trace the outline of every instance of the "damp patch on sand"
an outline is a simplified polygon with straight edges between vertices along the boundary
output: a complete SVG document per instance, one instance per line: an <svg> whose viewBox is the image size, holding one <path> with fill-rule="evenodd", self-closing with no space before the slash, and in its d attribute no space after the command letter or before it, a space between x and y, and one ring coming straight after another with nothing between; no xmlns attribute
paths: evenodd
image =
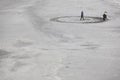
<svg viewBox="0 0 120 80"><path fill-rule="evenodd" d="M17 40L17 41L14 45L14 46L19 47L24 47L29 46L33 44L31 41L27 40Z"/></svg>
<svg viewBox="0 0 120 80"><path fill-rule="evenodd" d="M7 58L10 54L12 52L5 51L7 50L0 49L0 59Z"/></svg>

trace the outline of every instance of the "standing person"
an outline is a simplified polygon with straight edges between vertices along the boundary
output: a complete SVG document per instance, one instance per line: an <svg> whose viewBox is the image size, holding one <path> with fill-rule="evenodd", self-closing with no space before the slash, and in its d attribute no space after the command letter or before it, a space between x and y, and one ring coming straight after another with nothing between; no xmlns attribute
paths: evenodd
<svg viewBox="0 0 120 80"><path fill-rule="evenodd" d="M103 20L104 22L107 18L107 14L106 13L108 12L104 12L103 16Z"/></svg>
<svg viewBox="0 0 120 80"><path fill-rule="evenodd" d="M84 20L84 13L85 12L81 11L81 16L80 20Z"/></svg>

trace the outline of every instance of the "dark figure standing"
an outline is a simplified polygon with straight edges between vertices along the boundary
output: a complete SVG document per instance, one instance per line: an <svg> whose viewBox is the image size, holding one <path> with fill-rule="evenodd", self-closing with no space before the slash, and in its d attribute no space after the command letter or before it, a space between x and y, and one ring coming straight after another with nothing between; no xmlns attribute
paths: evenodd
<svg viewBox="0 0 120 80"><path fill-rule="evenodd" d="M84 20L84 12L82 10L81 15L81 16L80 20Z"/></svg>
<svg viewBox="0 0 120 80"><path fill-rule="evenodd" d="M103 15L103 20L104 22L107 18L107 16L105 12Z"/></svg>

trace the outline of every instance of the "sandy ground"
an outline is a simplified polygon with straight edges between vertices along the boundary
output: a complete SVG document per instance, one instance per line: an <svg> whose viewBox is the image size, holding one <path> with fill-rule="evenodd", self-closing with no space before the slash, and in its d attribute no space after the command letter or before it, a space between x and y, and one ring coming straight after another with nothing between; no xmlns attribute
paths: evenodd
<svg viewBox="0 0 120 80"><path fill-rule="evenodd" d="M10 0L12 1L7 0L0 0L0 7L0 80L119 80L120 78L120 53L120 25L119 23L120 19L120 11L119 2L116 1L98 0L54 0ZM78 23L62 23L51 21L50 20L54 18L65 16L79 16L81 10L84 10L86 16L95 17L101 17L104 11L107 11L109 20L105 22L99 23L84 24Z"/></svg>

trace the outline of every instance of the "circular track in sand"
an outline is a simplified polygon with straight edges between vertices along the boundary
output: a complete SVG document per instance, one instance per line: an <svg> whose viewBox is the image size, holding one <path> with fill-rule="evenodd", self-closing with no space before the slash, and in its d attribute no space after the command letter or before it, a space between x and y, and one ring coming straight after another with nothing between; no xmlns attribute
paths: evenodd
<svg viewBox="0 0 120 80"><path fill-rule="evenodd" d="M60 16L62 17L58 17L50 19L50 21L58 22L63 23L99 23L104 22L102 18L100 17L95 17L85 16L85 19L84 20L80 20L80 16Z"/></svg>

